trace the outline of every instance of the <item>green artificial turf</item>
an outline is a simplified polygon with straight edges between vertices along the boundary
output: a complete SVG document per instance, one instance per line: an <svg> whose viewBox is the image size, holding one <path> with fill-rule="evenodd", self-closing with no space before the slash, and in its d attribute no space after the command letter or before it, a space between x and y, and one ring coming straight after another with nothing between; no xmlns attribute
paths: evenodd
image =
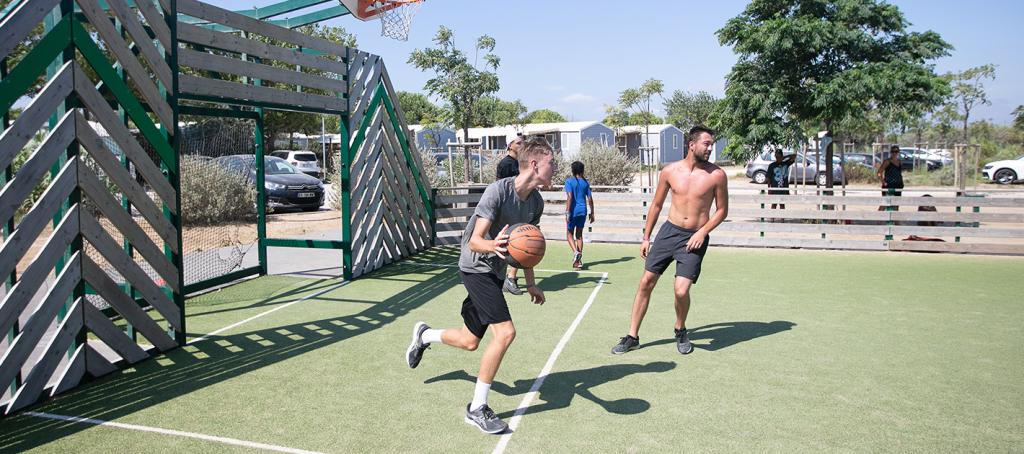
<svg viewBox="0 0 1024 454"><path fill-rule="evenodd" d="M571 272L567 246L553 243L537 274L549 301L542 307L508 296L518 334L493 385L489 404L508 422L559 342L607 272L607 277L507 444L505 452L983 451L999 452L1024 450L1023 297L1024 259L974 256L710 248L697 286L687 324L697 350L683 357L674 348L671 275L657 286L641 334L642 349L614 357L608 351L628 329L630 308L643 265L636 245L586 245L587 274ZM461 420L471 396L480 354L436 345L427 350L420 367L411 371L403 361L413 324L421 319L436 327L458 327L464 291L454 268L427 265L455 263L458 251L442 247L329 291L339 282L266 276L188 300L188 332L191 339L273 309L277 311L97 381L31 409L323 452L491 452L501 437L484 435ZM67 423L21 415L0 419L0 450L70 452L232 452L250 449L214 442L114 428Z"/></svg>

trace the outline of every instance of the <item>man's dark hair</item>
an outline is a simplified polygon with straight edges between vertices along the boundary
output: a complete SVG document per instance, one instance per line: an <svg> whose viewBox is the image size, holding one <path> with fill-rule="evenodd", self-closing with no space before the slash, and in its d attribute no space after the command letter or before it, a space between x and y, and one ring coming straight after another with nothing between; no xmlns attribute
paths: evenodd
<svg viewBox="0 0 1024 454"><path fill-rule="evenodd" d="M686 143L688 145L699 137L701 133L707 133L713 137L716 135L715 131L705 126L701 125L694 125L687 134Z"/></svg>

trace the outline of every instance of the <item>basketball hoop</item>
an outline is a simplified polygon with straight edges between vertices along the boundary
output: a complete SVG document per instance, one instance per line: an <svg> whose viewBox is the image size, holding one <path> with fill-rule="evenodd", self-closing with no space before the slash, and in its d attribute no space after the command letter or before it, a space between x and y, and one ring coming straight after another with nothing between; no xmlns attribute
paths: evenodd
<svg viewBox="0 0 1024 454"><path fill-rule="evenodd" d="M412 19L417 12L423 0L383 0L377 2L379 14L377 14L381 22L381 35L387 37L402 41L407 41L411 25Z"/></svg>

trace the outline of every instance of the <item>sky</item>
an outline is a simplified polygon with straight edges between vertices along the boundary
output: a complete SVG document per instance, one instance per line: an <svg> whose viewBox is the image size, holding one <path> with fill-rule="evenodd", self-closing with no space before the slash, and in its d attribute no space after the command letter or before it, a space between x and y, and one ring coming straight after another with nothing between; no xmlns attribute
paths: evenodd
<svg viewBox="0 0 1024 454"><path fill-rule="evenodd" d="M602 120L605 106L616 104L619 92L653 78L663 81L667 98L673 90L704 91L724 97L724 79L737 59L731 48L720 45L715 33L728 19L741 13L748 2L736 0L696 1L690 0L609 1L547 0L426 0L415 17L407 43L381 37L379 21L362 22L349 15L328 22L357 35L359 49L382 56L397 90L420 92L431 74L414 69L406 62L412 50L433 47L432 38L442 24L454 30L456 45L471 55L476 38L485 34L497 40L496 54L501 57L499 98L510 100L519 99L531 110L550 108L575 121ZM984 82L991 105L975 108L970 117L1006 124L1013 120L1011 113L1024 99L1024 0L907 0L894 2L911 24L910 31L934 30L955 47L950 56L934 61L936 72L943 73L991 63L996 65L996 79ZM215 5L236 10L275 3L279 0L210 0Z"/></svg>

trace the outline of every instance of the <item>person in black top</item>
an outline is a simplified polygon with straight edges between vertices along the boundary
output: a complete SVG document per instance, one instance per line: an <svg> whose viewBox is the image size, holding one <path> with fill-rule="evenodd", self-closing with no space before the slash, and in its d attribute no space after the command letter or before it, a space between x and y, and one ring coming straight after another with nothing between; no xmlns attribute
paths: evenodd
<svg viewBox="0 0 1024 454"><path fill-rule="evenodd" d="M498 163L496 171L496 177L498 180L511 177L515 177L519 175L519 164L518 157L519 151L524 141L523 135L519 134L513 139L509 143L507 147L507 155ZM519 288L517 280L517 268L508 265L506 277L503 287L505 291L513 295L522 295L523 291Z"/></svg>
<svg viewBox="0 0 1024 454"><path fill-rule="evenodd" d="M508 145L507 150L507 154L498 164L496 174L497 179L518 176L519 172L518 152L523 142L523 138L521 135L517 135Z"/></svg>
<svg viewBox="0 0 1024 454"><path fill-rule="evenodd" d="M889 158L881 163L876 175L881 179L882 195L885 196L891 195L899 197L904 186L900 156L900 149L898 145L893 145L890 150ZM898 206L890 206L890 211L898 211Z"/></svg>
<svg viewBox="0 0 1024 454"><path fill-rule="evenodd" d="M790 195L788 188L789 182L789 170L791 165L795 162L796 154L785 156L781 150L777 150L774 154L776 160L769 165L767 170L768 178L767 184L769 188L768 195ZM770 209L775 209L777 204L781 210L785 208L785 204L778 204L773 203Z"/></svg>

